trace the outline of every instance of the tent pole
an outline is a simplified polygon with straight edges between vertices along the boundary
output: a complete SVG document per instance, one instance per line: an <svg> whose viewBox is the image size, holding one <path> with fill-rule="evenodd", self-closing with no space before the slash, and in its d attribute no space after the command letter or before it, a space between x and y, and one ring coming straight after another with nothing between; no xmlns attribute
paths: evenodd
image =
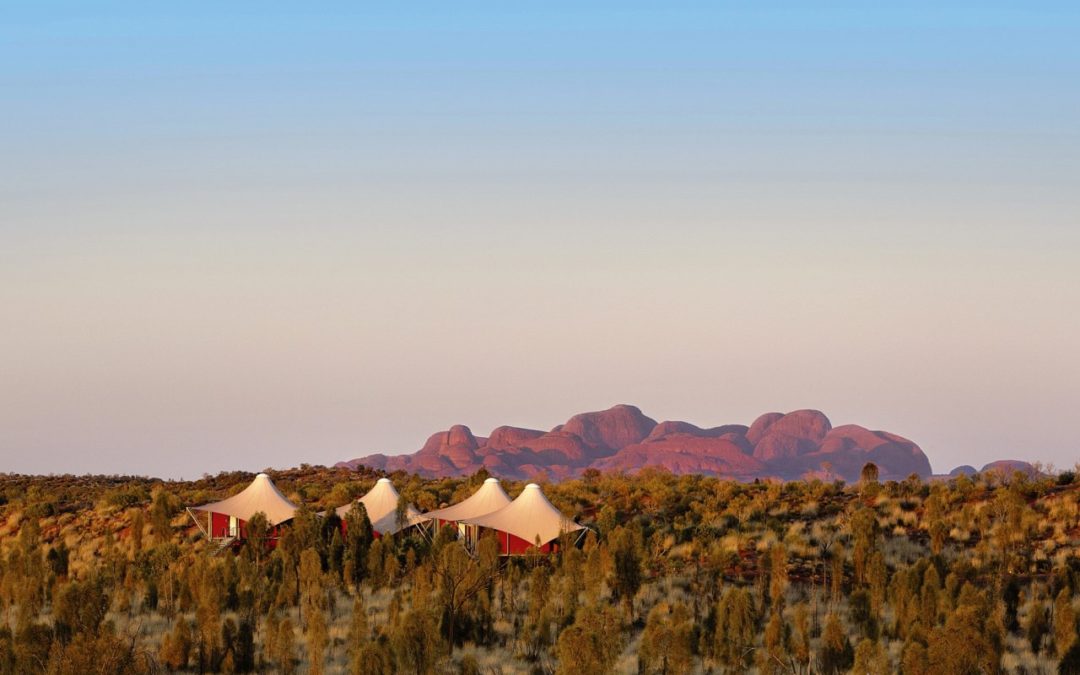
<svg viewBox="0 0 1080 675"><path fill-rule="evenodd" d="M195 516L190 507L184 509L193 520L196 524L199 529L203 534L205 536L209 537L206 530L196 516Z"/></svg>
<svg viewBox="0 0 1080 675"><path fill-rule="evenodd" d="M582 539L586 534L588 532L592 530L586 526L580 531L575 541L574 545L576 546L580 543Z"/></svg>

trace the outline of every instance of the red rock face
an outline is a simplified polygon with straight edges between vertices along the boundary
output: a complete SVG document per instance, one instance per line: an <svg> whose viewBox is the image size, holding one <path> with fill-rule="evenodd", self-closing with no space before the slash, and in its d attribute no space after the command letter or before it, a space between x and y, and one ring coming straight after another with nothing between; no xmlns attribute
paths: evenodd
<svg viewBox="0 0 1080 675"><path fill-rule="evenodd" d="M872 431L857 425L844 425L833 429L826 434L818 449L778 465L784 468L779 474L786 478L797 478L799 472L842 477L846 480L857 480L862 466L869 461L878 465L880 480L902 480L913 473L923 477L929 476L931 471L928 459L916 444L899 436L878 431Z"/></svg>
<svg viewBox="0 0 1080 675"><path fill-rule="evenodd" d="M586 468L632 472L648 466L665 468L675 473L700 473L744 480L772 477L795 479L808 474L855 481L866 461L876 462L882 480L902 479L913 473L930 476L930 463L917 445L899 436L848 424L834 429L825 414L811 410L761 415L750 427L736 424L707 428L680 421L655 422L634 406L620 405L608 410L577 415L549 432L505 426L494 429L488 438L476 438L468 428L460 425L431 436L421 449L412 455L374 455L338 464L342 466L365 465L375 469L413 471L425 476L468 475L483 467L496 476L523 480L543 474L554 480L580 475Z"/></svg>
<svg viewBox="0 0 1080 675"><path fill-rule="evenodd" d="M751 425L746 435L751 444L757 444L770 426L775 422L783 417L783 413L775 412L770 412L759 416Z"/></svg>
<svg viewBox="0 0 1080 675"><path fill-rule="evenodd" d="M729 435L740 435L744 437L749 429L744 425L733 424L704 429L690 423L679 421L665 421L656 425L645 440L648 441L658 439L667 435L678 433L688 434L693 436L714 438Z"/></svg>
<svg viewBox="0 0 1080 675"><path fill-rule="evenodd" d="M754 457L766 462L798 456L816 451L827 434L831 429L831 425L827 417L819 411L809 410L793 412L776 419L763 430L758 441L754 442Z"/></svg>
<svg viewBox="0 0 1080 675"><path fill-rule="evenodd" d="M949 472L948 477L958 477L962 475L971 476L977 473L977 471L973 466L967 465L961 465Z"/></svg>
<svg viewBox="0 0 1080 675"><path fill-rule="evenodd" d="M1028 462L1019 460L999 460L987 464L982 467L981 472L996 471L1009 475L1017 471L1027 474L1032 475L1036 473L1034 466Z"/></svg>
<svg viewBox="0 0 1080 675"><path fill-rule="evenodd" d="M821 443L819 451L823 453L841 452L856 448L871 449L891 441L883 435L857 425L842 425L831 430L825 437Z"/></svg>
<svg viewBox="0 0 1080 675"><path fill-rule="evenodd" d="M680 433L688 434L698 436L706 436L706 431L695 425L686 422L678 421L664 421L657 424L652 430L645 440L649 441L657 439L669 434Z"/></svg>
<svg viewBox="0 0 1080 675"><path fill-rule="evenodd" d="M538 455L545 455L553 459L576 464L589 461L596 454L593 448L589 447L580 437L572 433L564 431L553 431L522 443L521 448L526 449Z"/></svg>
<svg viewBox="0 0 1080 675"><path fill-rule="evenodd" d="M487 445L488 449L504 449L521 446L530 441L544 435L543 431L507 426L502 426L493 430L489 437Z"/></svg>
<svg viewBox="0 0 1080 675"><path fill-rule="evenodd" d="M476 452L480 446L477 440L468 427L461 425L454 425L450 430L433 434L427 441L421 450L415 454L417 464L431 471L435 471L444 464L448 463L455 468L472 467L478 463L478 458Z"/></svg>
<svg viewBox="0 0 1080 675"><path fill-rule="evenodd" d="M627 446L611 456L594 463L594 467L603 470L612 470L630 473L645 467L663 467L675 473L699 473L748 480L767 474L765 465L744 452L738 445L727 439L675 433L666 435L660 439Z"/></svg>
<svg viewBox="0 0 1080 675"><path fill-rule="evenodd" d="M560 431L576 435L588 445L600 450L616 450L631 444L640 442L646 438L656 425L656 421L646 417L637 407L626 405L618 405L608 410L575 415L565 425L561 425Z"/></svg>

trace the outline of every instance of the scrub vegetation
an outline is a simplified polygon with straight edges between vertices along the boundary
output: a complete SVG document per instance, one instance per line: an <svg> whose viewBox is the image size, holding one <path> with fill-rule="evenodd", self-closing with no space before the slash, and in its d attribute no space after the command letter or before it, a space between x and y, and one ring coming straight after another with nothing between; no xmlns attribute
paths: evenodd
<svg viewBox="0 0 1080 675"><path fill-rule="evenodd" d="M474 555L466 552L450 530L375 538L362 508L353 507L345 531L315 513L350 502L374 484L376 473L311 467L269 472L280 489L302 508L274 548L252 538L235 552L207 542L182 507L224 498L248 485L253 475L234 472L181 483L140 478L0 475L0 675L42 673L268 672L283 673L756 673L1080 673L1077 590L1080 585L1080 486L1072 472L1036 476L991 473L930 483L915 478L881 484L868 464L858 485L812 481L738 483L715 478L647 470L633 476L599 474L541 486L556 507L591 529L577 547L566 541L558 554L499 559L493 539L482 538ZM467 478L430 480L403 474L390 475L405 500L427 510L468 497L488 475L482 472ZM524 483L505 482L512 497ZM267 531L255 518L248 532Z"/></svg>

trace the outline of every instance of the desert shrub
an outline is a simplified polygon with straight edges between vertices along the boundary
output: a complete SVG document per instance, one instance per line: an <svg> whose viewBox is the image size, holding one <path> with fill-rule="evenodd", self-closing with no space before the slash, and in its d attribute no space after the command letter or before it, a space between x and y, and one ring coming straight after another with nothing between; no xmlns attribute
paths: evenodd
<svg viewBox="0 0 1080 675"><path fill-rule="evenodd" d="M849 638L845 632L838 616L834 613L830 613L827 617L821 639L821 651L819 657L819 661L822 672L828 675L833 675L845 672L850 668L854 660L854 651Z"/></svg>
<svg viewBox="0 0 1080 675"><path fill-rule="evenodd" d="M150 496L146 488L140 485L134 485L117 488L109 491L104 495L104 503L109 506L119 509L126 509L145 504L149 502Z"/></svg>
<svg viewBox="0 0 1080 675"><path fill-rule="evenodd" d="M481 672L479 664L476 658L472 654L463 655L459 665L459 675L480 675Z"/></svg>
<svg viewBox="0 0 1080 675"><path fill-rule="evenodd" d="M1058 666L1058 675L1080 675L1080 641L1075 641L1069 649L1062 657Z"/></svg>
<svg viewBox="0 0 1080 675"><path fill-rule="evenodd" d="M232 554L208 548L192 524L177 518L183 505L215 500L243 489L252 475L238 472L168 483L118 477L0 477L0 573L0 673L40 674L51 660L58 672L78 666L103 673L114 667L92 651L134 645L126 672L139 672L144 648L166 670L309 672L328 635L325 671L365 673L436 672L602 672L633 667L622 646L634 639L643 672L678 672L688 661L699 670L773 669L778 659L815 672L846 672L853 666L912 674L1048 668L1060 657L1060 672L1076 672L1074 589L1080 587L1077 527L1080 493L1067 486L1054 489L1055 478L981 477L932 484L915 479L884 483L875 500L863 488L819 481L740 483L710 477L644 472L639 476L593 475L590 479L544 484L552 503L593 529L578 549L574 536L561 542L561 554L497 562L463 553L453 528L433 534L433 542L411 533L374 539L366 514L356 508L346 529L314 512L372 482L377 474L314 467L275 472L286 492L323 502L306 503L275 548L248 543ZM399 473L399 490L417 503L458 502L480 484L472 477L428 480ZM408 638L421 623L432 630L418 662ZM171 626L133 637L115 629L169 619ZM144 516L148 538L139 549L134 530ZM248 535L266 530L265 518L248 521ZM453 661L449 636L469 654ZM811 619L809 607L823 604L825 613Z"/></svg>
<svg viewBox="0 0 1080 675"><path fill-rule="evenodd" d="M27 506L24 515L28 518L38 520L57 515L59 511L55 503L51 502L35 502Z"/></svg>

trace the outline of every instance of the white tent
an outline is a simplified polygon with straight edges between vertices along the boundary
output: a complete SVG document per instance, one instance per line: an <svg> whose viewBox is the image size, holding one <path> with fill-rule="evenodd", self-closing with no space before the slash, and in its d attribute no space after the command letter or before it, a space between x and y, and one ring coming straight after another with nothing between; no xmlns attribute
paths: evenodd
<svg viewBox="0 0 1080 675"><path fill-rule="evenodd" d="M369 519L375 532L381 535L395 533L402 529L422 522L424 518L414 506L408 504L404 523L398 523L396 511L400 496L388 478L380 478L372 489L357 500L364 504ZM334 512L343 519L352 507L351 503L337 508Z"/></svg>
<svg viewBox="0 0 1080 675"><path fill-rule="evenodd" d="M220 501L187 509L201 529L203 525L193 512L197 511L208 513L208 529L203 530L211 539L234 538L242 535L240 524L248 521L258 512L265 514L269 526L276 526L293 518L297 507L284 496L266 473L259 473L248 487L236 495Z"/></svg>
<svg viewBox="0 0 1080 675"><path fill-rule="evenodd" d="M516 499L501 509L483 516L463 519L464 523L498 531L501 552L505 554L522 553L539 540L539 545L543 546L558 538L562 533L578 531L584 528L566 517L553 506L543 493L539 485L530 482Z"/></svg>
<svg viewBox="0 0 1080 675"><path fill-rule="evenodd" d="M510 504L511 500L500 484L497 478L492 477L486 479L482 485L472 495L460 502L448 507L424 513L423 517L427 519L448 522L456 522L489 514Z"/></svg>

